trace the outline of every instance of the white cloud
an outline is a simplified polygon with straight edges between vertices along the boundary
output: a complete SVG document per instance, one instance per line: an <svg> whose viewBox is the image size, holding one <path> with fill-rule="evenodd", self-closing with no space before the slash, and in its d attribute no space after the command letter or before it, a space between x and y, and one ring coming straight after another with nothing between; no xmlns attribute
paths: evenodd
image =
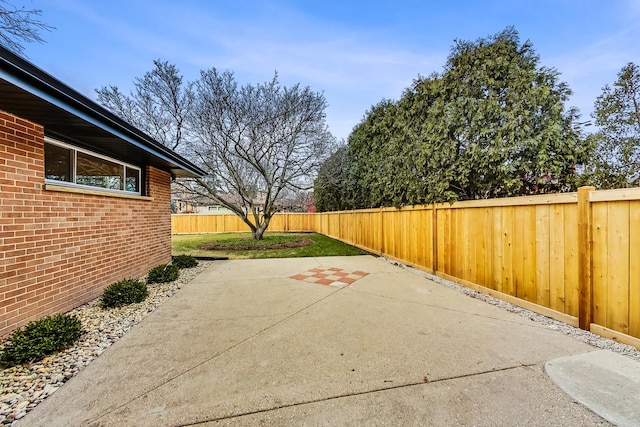
<svg viewBox="0 0 640 427"><path fill-rule="evenodd" d="M506 8L511 15L497 15L464 8L456 17L460 22L460 28L438 27L438 21L424 27L401 27L404 23L398 22L388 27L337 19L340 14L318 17L281 1L221 3L158 0L154 2L128 2L124 0L105 2L83 2L79 0L42 0L66 19L52 35L52 43L40 50L50 49L55 57L48 59L55 69L70 69L58 75L74 87L86 92L105 84L116 84L123 88L130 87L133 78L151 69L153 59L161 58L177 64L188 81L197 78L198 70L213 67L233 70L240 83L266 81L278 70L281 83L289 85L297 82L324 93L330 105L327 114L332 131L339 137L346 137L368 108L383 98L397 99L417 76L441 71L453 40L473 31L472 39L498 30L524 10L520 7ZM599 17L593 4L584 6L580 17L588 23L567 17L567 27L558 27L539 16L531 22L527 32L539 52L550 52L542 57L542 64L554 66L562 73L561 79L568 82L575 94L571 101L587 116L603 85L614 81L619 70L627 61L640 61L640 0L621 0L602 10L602 18L610 27L597 27ZM570 34L567 28L581 27L584 32L568 39L556 37Z"/></svg>
<svg viewBox="0 0 640 427"><path fill-rule="evenodd" d="M328 110L328 120L332 130L338 137L346 137L368 108L384 97L397 99L416 77L440 70L446 58L446 52L427 54L399 49L389 40L375 39L376 35L328 24L289 10L268 21L226 21L207 12L190 9L176 12L169 31L176 33L176 37L185 40L179 48L177 64L189 63L193 68L202 69L213 67L233 70L239 81L254 82L269 80L277 70L281 81L284 85L298 82L315 90L324 91L330 106Z"/></svg>

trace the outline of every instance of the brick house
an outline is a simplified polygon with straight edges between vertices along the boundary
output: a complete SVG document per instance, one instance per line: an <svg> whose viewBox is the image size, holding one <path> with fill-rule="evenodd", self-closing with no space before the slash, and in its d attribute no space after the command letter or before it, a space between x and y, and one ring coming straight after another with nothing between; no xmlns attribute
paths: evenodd
<svg viewBox="0 0 640 427"><path fill-rule="evenodd" d="M18 56L0 46L0 338L31 320L50 314L68 311L99 296L107 285L122 279L142 277L151 267L171 261L170 235L171 219L170 185L173 178L199 176L203 173L199 168L100 106Z"/></svg>

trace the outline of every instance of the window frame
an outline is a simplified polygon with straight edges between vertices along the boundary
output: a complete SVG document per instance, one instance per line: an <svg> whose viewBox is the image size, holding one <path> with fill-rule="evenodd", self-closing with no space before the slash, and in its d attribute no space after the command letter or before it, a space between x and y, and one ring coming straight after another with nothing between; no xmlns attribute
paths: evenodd
<svg viewBox="0 0 640 427"><path fill-rule="evenodd" d="M45 164L45 184L75 188L116 194L138 196L143 196L142 192L144 175L143 168L114 158L96 153L95 152L48 137L44 137L44 148L46 151L46 143L71 150L71 163L70 167L71 171L71 181L65 181L46 178L46 161ZM114 163L122 167L123 175L122 185L124 189L116 189L77 183L77 153L79 152L109 162ZM138 172L138 191L132 191L126 190L128 174L128 170L133 170Z"/></svg>

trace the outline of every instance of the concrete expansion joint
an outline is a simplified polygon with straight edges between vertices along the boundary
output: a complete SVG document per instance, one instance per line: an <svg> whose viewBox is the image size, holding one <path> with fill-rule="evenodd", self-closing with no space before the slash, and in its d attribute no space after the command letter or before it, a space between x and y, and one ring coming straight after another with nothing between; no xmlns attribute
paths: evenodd
<svg viewBox="0 0 640 427"><path fill-rule="evenodd" d="M291 311L289 312L285 312L269 314L259 315L232 316L225 317L219 318L212 318L211 321L217 321L247 319L260 319L287 316L286 319L293 315L297 313L297 311ZM262 329L258 334L264 332Z"/></svg>
<svg viewBox="0 0 640 427"><path fill-rule="evenodd" d="M209 418L189 423L176 425L176 427L187 427L200 425L208 423L235 419L258 414L262 414L274 411L330 401L352 397L361 396L399 389L416 387L473 377L494 373L502 372L541 365L536 362L531 364L523 364L468 374L446 377L431 380L426 376L417 381L383 387L374 388L366 391L340 394L323 398L309 400L282 405L273 406L273 407L219 417ZM390 382L385 379L384 383Z"/></svg>

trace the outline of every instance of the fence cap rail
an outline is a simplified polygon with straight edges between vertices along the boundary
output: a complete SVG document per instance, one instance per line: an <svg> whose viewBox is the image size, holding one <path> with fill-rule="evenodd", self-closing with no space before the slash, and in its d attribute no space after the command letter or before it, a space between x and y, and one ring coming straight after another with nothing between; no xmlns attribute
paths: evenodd
<svg viewBox="0 0 640 427"><path fill-rule="evenodd" d="M640 200L640 186L635 188L628 188L608 190L602 190L590 192L589 200L592 202L622 201L627 201Z"/></svg>
<svg viewBox="0 0 640 427"><path fill-rule="evenodd" d="M494 199L471 200L455 202L454 204L445 203L436 205L436 209L449 209L472 208L494 207L517 206L563 204L577 203L577 192L563 193L513 197Z"/></svg>
<svg viewBox="0 0 640 427"><path fill-rule="evenodd" d="M474 208L535 205L567 204L576 203L578 199L577 192L571 192L569 193L560 193L537 195L512 197L493 199L488 199L457 201L452 204L448 203L443 203L435 204L436 209L449 209ZM318 212L318 214L334 215L343 214L350 214L355 212L362 213L396 212L434 210L434 205L417 205L413 206L406 206L401 208L387 207L352 210L323 212Z"/></svg>

